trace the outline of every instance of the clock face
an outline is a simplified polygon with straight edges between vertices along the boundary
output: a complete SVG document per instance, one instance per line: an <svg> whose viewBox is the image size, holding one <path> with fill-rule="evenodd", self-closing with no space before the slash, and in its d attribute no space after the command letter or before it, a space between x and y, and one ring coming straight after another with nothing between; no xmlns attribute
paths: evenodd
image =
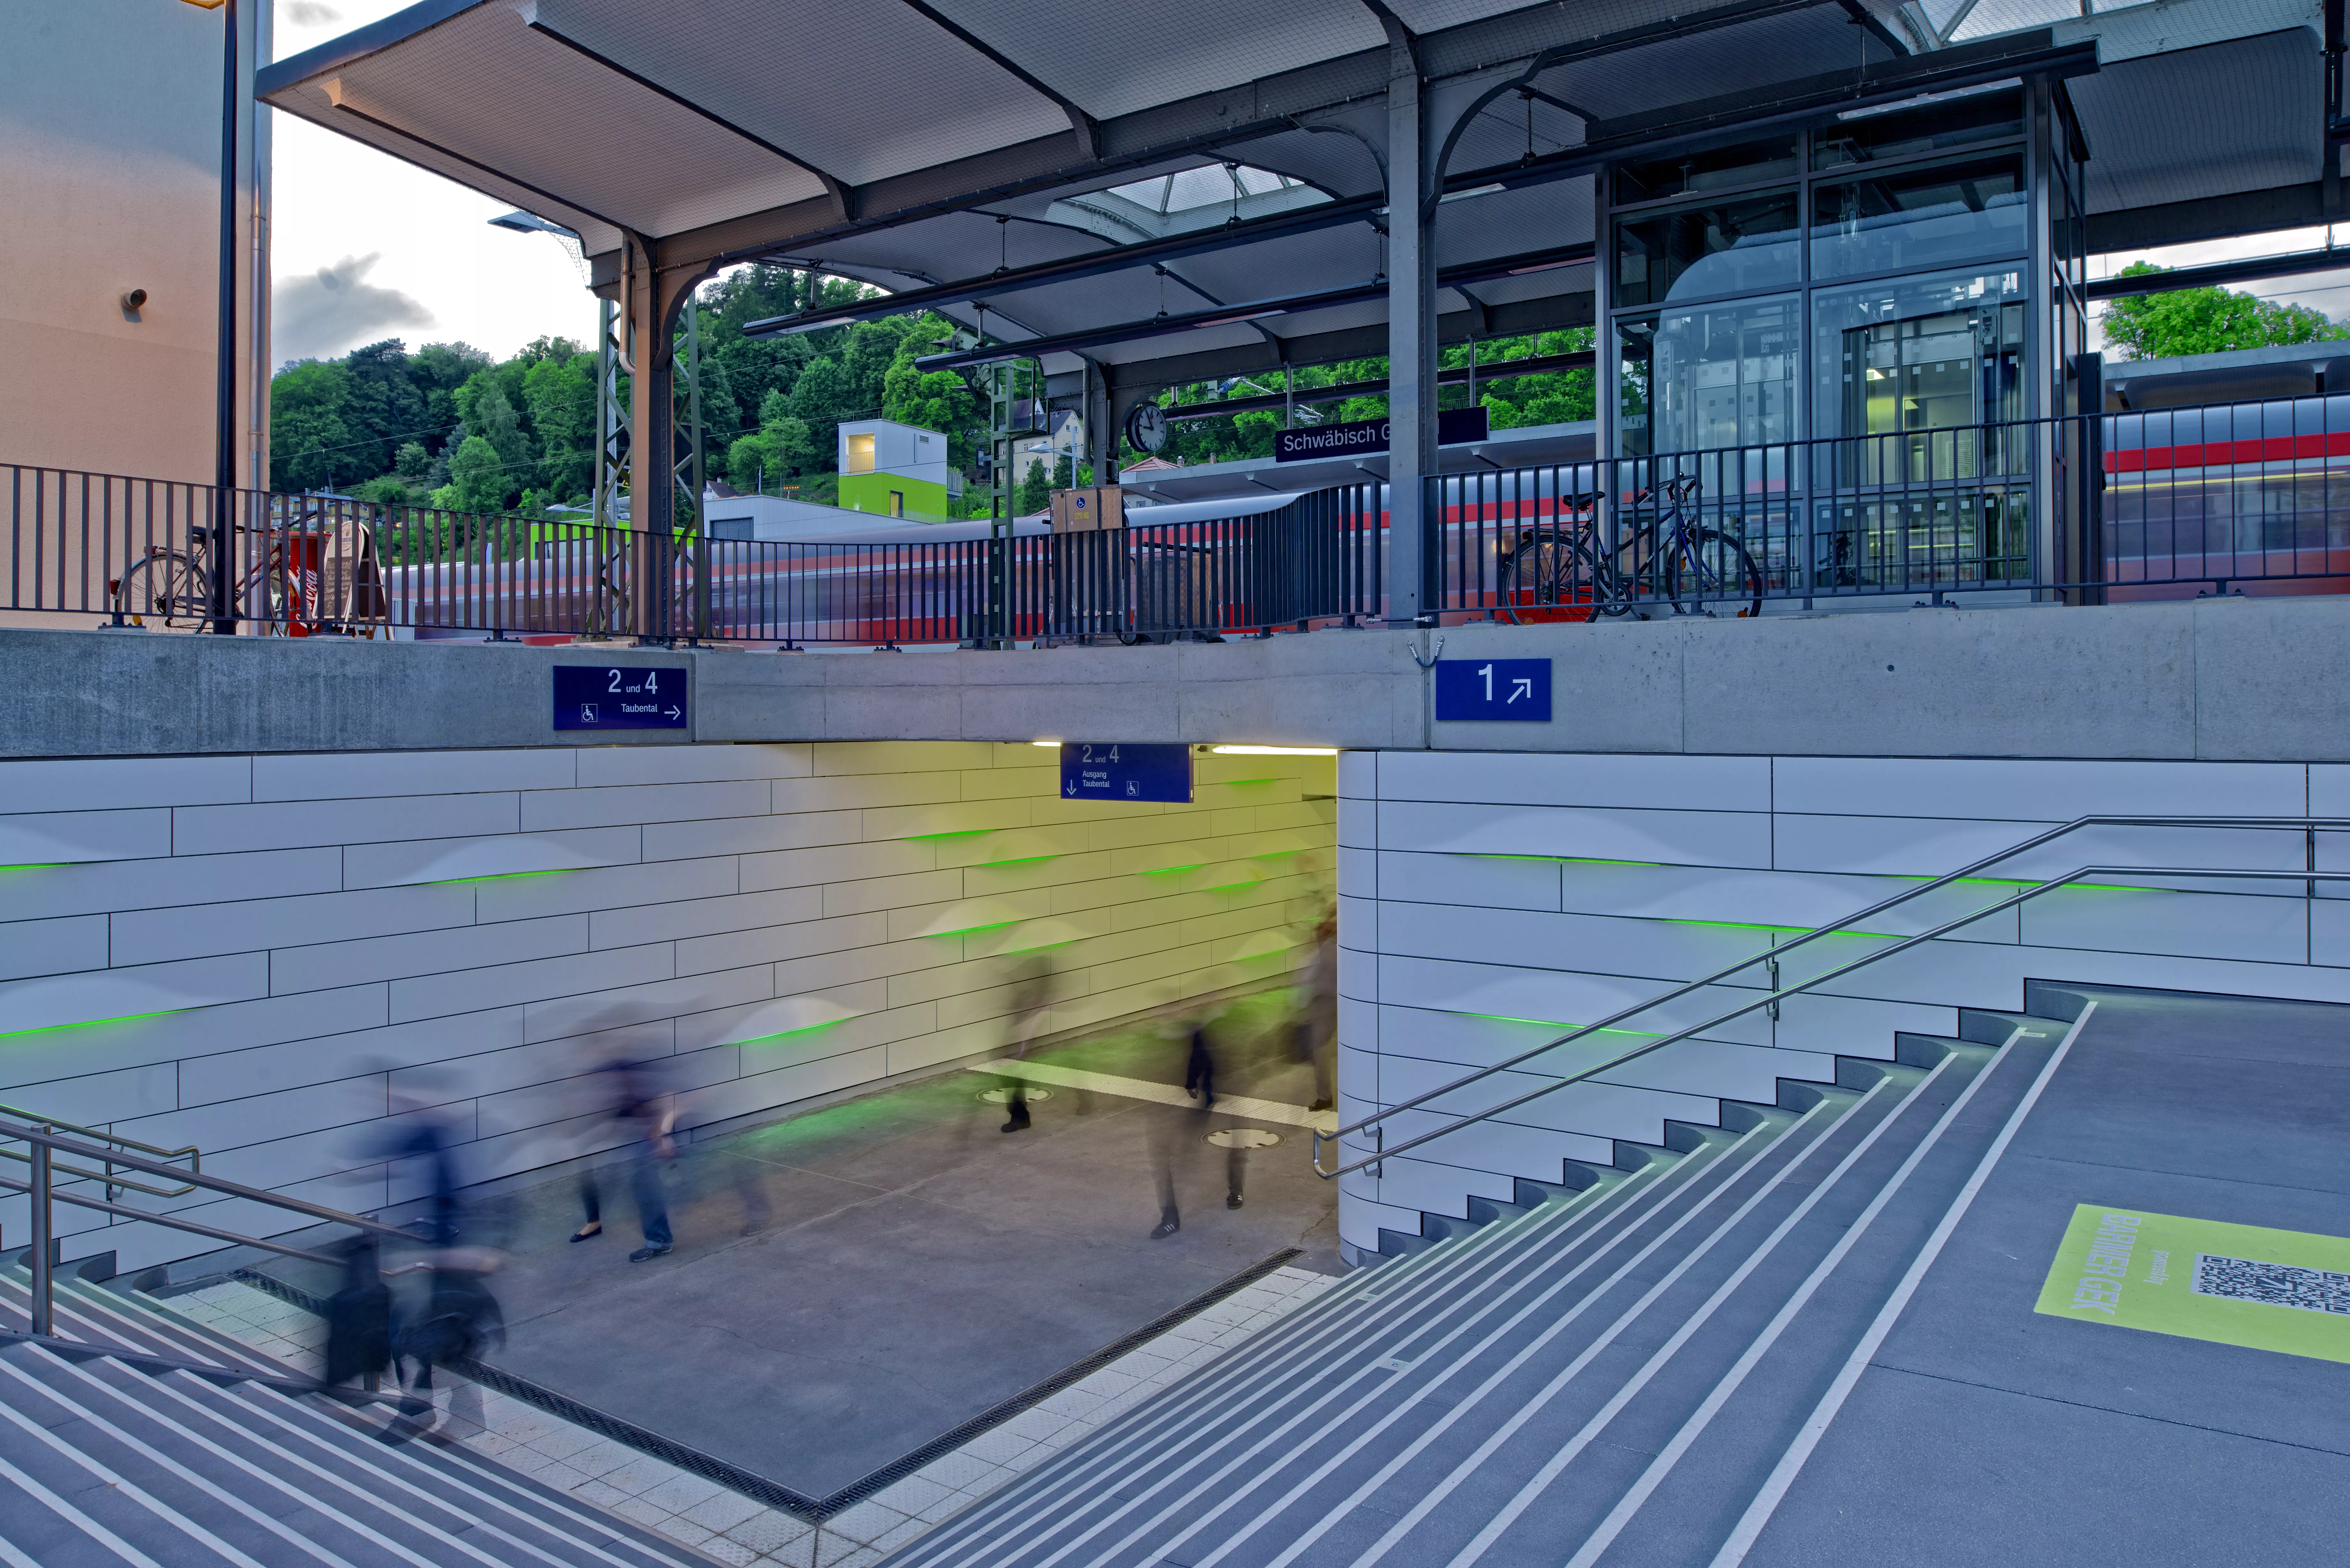
<svg viewBox="0 0 2350 1568"><path fill-rule="evenodd" d="M1162 409L1157 403L1145 403L1137 406L1129 415L1127 424L1127 439L1135 449L1149 453L1155 453L1162 450L1167 441L1168 424Z"/></svg>

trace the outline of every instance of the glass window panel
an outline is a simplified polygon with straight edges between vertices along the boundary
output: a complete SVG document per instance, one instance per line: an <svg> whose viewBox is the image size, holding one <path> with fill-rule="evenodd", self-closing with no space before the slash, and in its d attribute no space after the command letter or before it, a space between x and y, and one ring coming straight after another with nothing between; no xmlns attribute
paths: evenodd
<svg viewBox="0 0 2350 1568"><path fill-rule="evenodd" d="M2027 192L2021 154L2001 155L1813 187L1813 275L1822 277L1934 265L2023 252L2028 241Z"/></svg>
<svg viewBox="0 0 2350 1568"><path fill-rule="evenodd" d="M1796 353L1800 304L1793 296L1647 314L1617 322L1620 359L1617 450L1628 454L1707 450L1788 441L1794 435Z"/></svg>
<svg viewBox="0 0 2350 1568"><path fill-rule="evenodd" d="M1681 194L1742 187L1795 175L1800 168L1796 137L1793 133L1770 139L1617 166L1616 177L1617 203L1625 204L1664 199Z"/></svg>
<svg viewBox="0 0 2350 1568"><path fill-rule="evenodd" d="M1791 191L1619 223L1616 299L1626 305L1659 303L1673 299L1785 286L1799 280L1797 196Z"/></svg>
<svg viewBox="0 0 2350 1568"><path fill-rule="evenodd" d="M1942 430L2022 419L2024 413L2023 271L1897 279L1814 295L1814 436L1883 435L1929 429Z"/></svg>
<svg viewBox="0 0 2350 1568"><path fill-rule="evenodd" d="M1870 163L2020 136L2024 129L2021 89L2010 88L1950 95L1922 106L1894 111L1854 114L1814 131L1813 168L1822 170Z"/></svg>

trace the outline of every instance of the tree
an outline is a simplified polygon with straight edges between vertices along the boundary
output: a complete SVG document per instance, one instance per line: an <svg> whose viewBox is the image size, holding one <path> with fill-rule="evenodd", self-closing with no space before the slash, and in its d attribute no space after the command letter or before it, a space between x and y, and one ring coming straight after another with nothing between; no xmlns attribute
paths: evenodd
<svg viewBox="0 0 2350 1568"><path fill-rule="evenodd" d="M499 504L525 479L533 456L529 441L522 431L520 416L492 372L484 372L472 379L461 391L472 392L465 421L469 438L484 440L497 456L506 487L497 497ZM452 459L452 475L457 472Z"/></svg>
<svg viewBox="0 0 2350 1568"><path fill-rule="evenodd" d="M349 455L350 436L342 414L349 389L349 373L343 364L305 360L280 371L271 383L271 483L277 490L305 490L330 487L338 472L350 476L361 464Z"/></svg>
<svg viewBox="0 0 2350 1568"><path fill-rule="evenodd" d="M2167 358L2269 346L2321 341L2350 337L2350 325L2335 323L2315 309L2302 306L2262 300L2212 286L2129 296L2108 303L2102 319L2106 342L2130 359ZM2121 277L2142 276L2169 270L2139 262L2124 270Z"/></svg>
<svg viewBox="0 0 2350 1568"><path fill-rule="evenodd" d="M575 352L567 357L549 356L530 366L523 380L531 421L541 445L540 474L543 487L553 496L585 496L592 483L595 459L596 422L595 358L582 352Z"/></svg>
<svg viewBox="0 0 2350 1568"><path fill-rule="evenodd" d="M782 479L785 474L811 465L815 457L813 441L806 422L790 413L790 399L782 391L772 391L763 403L761 430L733 442L726 452L726 472L732 483L740 490L752 491Z"/></svg>
<svg viewBox="0 0 2350 1568"><path fill-rule="evenodd" d="M1015 515L1030 515L1045 510L1049 506L1052 486L1042 459L1033 459L1025 476L1018 486L1015 500Z"/></svg>
<svg viewBox="0 0 2350 1568"><path fill-rule="evenodd" d="M422 477L431 468L432 456L423 443L418 441L409 441L398 449L393 471L402 478L412 480Z"/></svg>
<svg viewBox="0 0 2350 1568"><path fill-rule="evenodd" d="M482 435L470 435L461 443L450 463L450 483L433 493L432 505L446 510L478 513L502 511L508 493L509 480L496 448Z"/></svg>

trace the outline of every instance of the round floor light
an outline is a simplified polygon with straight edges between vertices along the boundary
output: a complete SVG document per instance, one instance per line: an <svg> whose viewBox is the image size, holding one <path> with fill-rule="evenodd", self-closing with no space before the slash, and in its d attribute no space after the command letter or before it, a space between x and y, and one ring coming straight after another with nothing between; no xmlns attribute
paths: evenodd
<svg viewBox="0 0 2350 1568"><path fill-rule="evenodd" d="M1220 1129L1205 1135L1204 1142L1218 1147L1245 1149L1263 1148L1278 1146L1284 1142L1282 1136L1265 1129L1252 1127L1232 1127Z"/></svg>
<svg viewBox="0 0 2350 1568"><path fill-rule="evenodd" d="M982 1102L990 1105L1002 1106L1010 1103L1011 1093L1009 1089L1000 1086L981 1091L976 1097ZM1031 1087L1025 1090L1023 1099L1031 1104L1047 1101L1053 1097L1053 1092L1049 1089Z"/></svg>

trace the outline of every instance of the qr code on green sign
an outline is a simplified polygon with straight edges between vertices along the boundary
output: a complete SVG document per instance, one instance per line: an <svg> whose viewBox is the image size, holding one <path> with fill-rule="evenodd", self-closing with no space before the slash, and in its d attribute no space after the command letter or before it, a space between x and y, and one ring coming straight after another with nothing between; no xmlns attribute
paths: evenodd
<svg viewBox="0 0 2350 1568"><path fill-rule="evenodd" d="M2195 1294L2259 1303L2316 1312L2350 1314L2350 1273L2334 1272L2306 1267L2208 1254L2198 1254L2191 1289Z"/></svg>

